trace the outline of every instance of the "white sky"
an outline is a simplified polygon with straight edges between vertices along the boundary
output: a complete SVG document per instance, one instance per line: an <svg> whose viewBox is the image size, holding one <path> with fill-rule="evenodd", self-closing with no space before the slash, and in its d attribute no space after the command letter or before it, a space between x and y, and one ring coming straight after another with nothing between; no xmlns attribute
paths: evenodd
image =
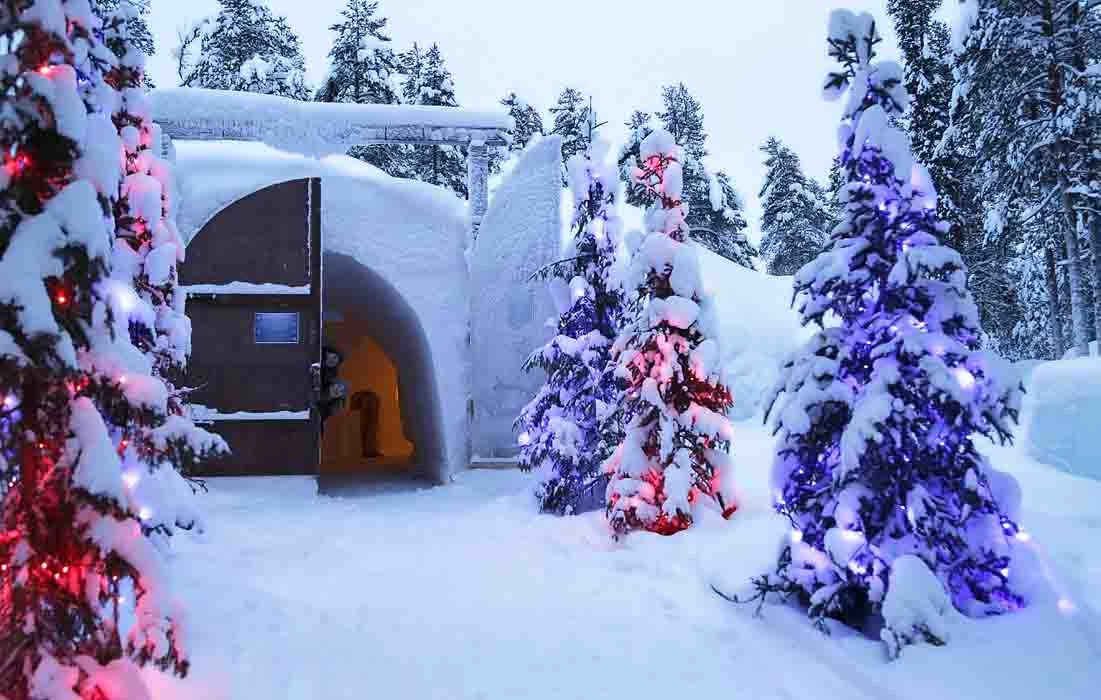
<svg viewBox="0 0 1101 700"><path fill-rule="evenodd" d="M822 101L819 88L830 65L824 39L828 13L839 5L875 13L886 38L884 55L894 56L893 33L882 0L554 0L379 0L380 13L390 19L388 27L396 48L438 42L455 79L461 105L476 108L493 108L499 99L512 90L542 111L545 125L549 125L548 109L564 86L571 85L591 96L607 137L618 144L626 130L621 126L633 109L659 109L661 85L682 81L703 105L711 169L728 171L746 202L751 229L756 232L759 216L757 197L764 171L758 146L771 134L783 139L801 155L807 173L824 178L834 155L838 105ZM302 41L310 78L316 85L326 70L331 38L328 26L338 18L346 0L269 0L269 7L286 16ZM153 0L151 26L158 50L149 67L156 84L167 87L177 83L171 51L177 44L177 29L217 10L218 0Z"/></svg>

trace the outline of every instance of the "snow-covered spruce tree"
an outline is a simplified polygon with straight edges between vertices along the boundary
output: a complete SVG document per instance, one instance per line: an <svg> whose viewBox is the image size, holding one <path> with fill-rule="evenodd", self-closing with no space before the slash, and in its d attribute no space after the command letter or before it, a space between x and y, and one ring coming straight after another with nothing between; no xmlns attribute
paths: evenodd
<svg viewBox="0 0 1101 700"><path fill-rule="evenodd" d="M698 510L715 504L725 518L735 511L733 464L728 453L733 429L726 415L734 400L723 380L715 316L710 297L703 291L696 250L689 240L682 191L681 153L670 133L658 128L642 141L636 179L651 189L656 198L646 215L648 235L633 259L626 287L636 291L627 313L628 320L612 348L618 378L627 384L621 412L628 420L623 441L604 465L611 478L607 490L607 516L617 538L638 529L669 535L691 526Z"/></svg>
<svg viewBox="0 0 1101 700"><path fill-rule="evenodd" d="M458 107L453 78L445 63L438 45L433 44L428 51L422 54L414 47L415 55L410 58L410 68L404 88L407 103L416 105ZM454 146L418 146L410 150L405 166L407 176L449 189L464 199L467 195L467 182L466 159L462 149Z"/></svg>
<svg viewBox="0 0 1101 700"><path fill-rule="evenodd" d="M155 50L153 38L148 26L147 18L150 12L150 0L91 0L91 8L99 17L104 18L114 15L123 4L131 5L135 11L131 13L130 27L131 41L140 51L148 57L153 55ZM152 87L146 75L145 87Z"/></svg>
<svg viewBox="0 0 1101 700"><path fill-rule="evenodd" d="M637 181L635 176L640 158L642 142L651 134L656 127L655 119L648 113L636 109L625 124L628 130L628 136L618 152L617 159L620 180L624 188L626 204L646 209L653 204L655 198L649 189Z"/></svg>
<svg viewBox="0 0 1101 700"><path fill-rule="evenodd" d="M820 252L828 240L831 222L826 193L820 185L803 173L798 155L776 138L770 137L760 149L765 153L766 174L760 195L763 211L761 228L763 235L761 249L768 262L768 274L781 276L793 275Z"/></svg>
<svg viewBox="0 0 1101 700"><path fill-rule="evenodd" d="M1088 68L1101 42L1101 16L1094 3L1077 0L1038 0L1026 4L1015 0L966 0L960 3L966 29L956 59L952 135L975 144L974 161L983 165L976 189L986 211L1002 214L991 229L1013 231L1012 222L1004 219L1020 211L1027 218L1048 207L1058 210L1064 223L1061 229L1063 241L1062 259L1069 279L1069 300L1072 311L1068 345L1081 354L1096 331L1090 324L1091 313L1090 294L1091 272L1082 254L1087 231L1096 179L1091 173L1094 151L1089 145L1099 127L1089 107L1100 78Z"/></svg>
<svg viewBox="0 0 1101 700"><path fill-rule="evenodd" d="M195 475L201 462L229 450L222 438L197 427L191 419L186 390L173 385L182 374L190 351L191 323L185 313L185 294L179 289L177 269L184 256L185 246L175 224L171 166L158 155L162 134L150 118L151 108L145 86L145 55L136 42L140 16L137 6L123 0L105 22L103 39L116 58L104 81L118 93L112 117L122 143L125 164L113 210L115 232L110 285L128 325L130 341L150 360L153 374L163 382L168 391L165 420L141 426L139 439L130 439L122 456L135 467L129 472L128 484L146 507L143 529L169 535L174 527L189 529L196 524L196 513L183 503L173 503L172 495L188 489L181 476Z"/></svg>
<svg viewBox="0 0 1101 700"><path fill-rule="evenodd" d="M102 84L103 61L112 55L98 42L102 29L86 1L6 0L0 4L0 43L8 54L0 92L0 149L4 153L0 177L0 485L0 687L7 700L36 700L73 697L118 700L150 698L136 667L148 662L183 675L189 666L180 643L180 612L170 596L158 552L142 532L140 507L123 483L126 443L165 415L166 392L144 355L130 344L120 300L109 293L107 279L111 249L111 203L119 190L121 145L110 119L114 92ZM122 641L120 614L132 618L127 642Z"/></svg>
<svg viewBox="0 0 1101 700"><path fill-rule="evenodd" d="M305 100L311 97L304 80L305 62L301 52L299 39L282 16L274 15L262 0L219 0L221 8L217 14L206 19L193 35L193 44L197 45L197 56L180 55L181 85L185 86L273 94ZM195 47L181 47L182 54Z"/></svg>
<svg viewBox="0 0 1101 700"><path fill-rule="evenodd" d="M1012 478L993 469L974 443L975 434L1007 441L1024 391L996 356L978 349L977 311L966 288L966 272L957 252L939 243L946 226L936 215L936 196L925 169L913 161L905 134L890 125L908 103L899 65L875 60L879 37L872 17L841 10L830 16L829 47L841 67L826 82L827 98L847 97L840 136L844 215L827 249L795 276L802 320L821 329L787 364L768 411L780 437L772 476L777 510L791 520L792 530L775 572L754 581L761 599L774 592L797 597L820 626L828 617L865 629L884 617L881 635L893 656L909 640L939 641L934 620L907 621L889 614L933 574L957 608L971 616L1017 609L1024 601L1011 589L1009 571L1019 492Z"/></svg>
<svg viewBox="0 0 1101 700"><path fill-rule="evenodd" d="M746 236L747 224L742 200L727 174L721 171L713 174L708 171L702 159L685 153L683 157L684 201L688 209L688 227L691 238L716 253L746 268L755 269L759 253ZM645 208L651 206L656 198L652 191L634 179L643 140L663 124L644 112L635 110L626 125L629 130L628 138L618 153L619 176L625 188L627 205ZM670 97L666 112L661 117L671 123L702 124L702 114L695 115L699 119L677 116L679 102ZM707 153L698 146L706 136L698 129L681 128L685 139L697 145L697 153ZM665 88L665 95L682 94L671 88ZM699 105L684 91L689 104Z"/></svg>
<svg viewBox="0 0 1101 700"><path fill-rule="evenodd" d="M386 32L387 19L377 14L378 3L365 0L349 0L347 7L342 12L342 20L329 27L336 36L329 52L329 71L316 95L318 101L363 104L399 104L401 100L400 86L396 80L400 72L400 61L390 45L391 39ZM408 150L398 145L357 146L350 149L349 155L371 164L392 175L403 176Z"/></svg>
<svg viewBox="0 0 1101 700"><path fill-rule="evenodd" d="M537 496L543 511L564 515L600 508L607 480L600 467L618 443L611 415L619 404L621 391L610 365L611 347L622 323L624 293L610 277L622 226L617 211L617 172L606 160L608 145L597 138L586 152L569 160L568 175L574 202L572 226L574 233L564 259L543 270L560 310L556 337L529 357L524 370L542 369L548 380L517 420L521 446L521 468L536 470L538 478Z"/></svg>
<svg viewBox="0 0 1101 700"><path fill-rule="evenodd" d="M512 141L509 146L509 151L516 152L522 151L534 137L544 135L543 122L538 110L522 99L515 92L511 92L499 103L508 109L509 115L513 118L515 126L512 132Z"/></svg>
<svg viewBox="0 0 1101 700"><path fill-rule="evenodd" d="M927 167L938 191L938 214L951 227L942 242L958 250L971 273L970 288L979 310L983 328L998 349L1013 351L1013 327L1019 314L1015 280L1008 272L1012 243L1002 230L990 235L983 229L986 211L978 194L974 135L949 129L954 82L952 41L949 28L935 17L942 0L888 0L887 11L892 18L904 60L904 83L911 100L910 109L898 121L909 133L915 157Z"/></svg>
<svg viewBox="0 0 1101 700"><path fill-rule="evenodd" d="M553 120L552 133L561 136L563 141L562 150L564 165L568 163L573 156L584 152L588 146L590 137L589 127L590 119L590 111L588 102L581 92L571 87L567 87L560 94L554 106L549 110Z"/></svg>
<svg viewBox="0 0 1101 700"><path fill-rule="evenodd" d="M692 238L714 252L746 268L755 269L759 253L749 242L745 234L747 225L743 211L743 204L728 176L723 172L712 173L706 163L708 152L706 148L707 134L704 130L704 117L701 105L682 83L662 87L663 111L657 115L661 125L674 136L676 142L683 149L683 169L684 173L683 200L688 206L688 224Z"/></svg>

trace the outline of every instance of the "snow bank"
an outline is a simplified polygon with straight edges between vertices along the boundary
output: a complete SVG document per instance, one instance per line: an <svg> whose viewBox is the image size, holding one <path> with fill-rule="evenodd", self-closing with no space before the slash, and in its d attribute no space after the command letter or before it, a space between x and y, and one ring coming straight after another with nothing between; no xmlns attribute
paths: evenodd
<svg viewBox="0 0 1101 700"><path fill-rule="evenodd" d="M792 281L790 277L776 277L744 268L699 245L699 257L705 288L713 295L722 348L725 356L728 383L734 393L735 403L731 416L737 419L746 418L760 410L763 394L777 381L780 363L809 336L810 331L801 327L796 313L791 309Z"/></svg>
<svg viewBox="0 0 1101 700"><path fill-rule="evenodd" d="M1070 473L1101 480L1101 358L1089 357L1045 363L1033 369L1024 408L1024 443L1029 454L1040 462L1050 464Z"/></svg>

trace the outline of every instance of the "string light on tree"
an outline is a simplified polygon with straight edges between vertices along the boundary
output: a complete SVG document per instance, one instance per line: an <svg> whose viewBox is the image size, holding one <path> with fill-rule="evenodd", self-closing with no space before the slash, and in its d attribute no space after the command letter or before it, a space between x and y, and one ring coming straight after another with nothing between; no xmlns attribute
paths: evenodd
<svg viewBox="0 0 1101 700"><path fill-rule="evenodd" d="M544 269L539 276L547 280L558 312L555 338L530 356L524 368L545 370L548 380L518 418L521 468L537 470L538 483L536 494L543 511L562 515L601 507L605 482L600 465L612 451L618 435L619 386L609 369L611 346L621 324L622 292L609 279L621 228L617 212L617 173L606 161L607 143L591 139L587 150L568 159L567 177L574 198L573 237L564 259Z"/></svg>
<svg viewBox="0 0 1101 700"><path fill-rule="evenodd" d="M802 535L786 541L775 572L755 580L758 599L775 593L800 599L818 625L829 617L860 628L877 620L892 655L912 640L929 638L912 628L913 620L882 618L885 599L912 591L914 578L936 580L959 610L974 616L1015 610L1025 602L1011 587L1010 560L1020 533L1015 523L1020 492L1012 478L992 468L971 439L976 433L1007 442L1020 408L1022 388L1000 358L978 347L981 332L960 254L940 243L947 226L936 215L936 193L925 169L914 161L906 136L892 125L909 103L899 65L875 60L879 39L873 18L838 10L831 18L830 53L841 65L825 83L828 97L844 97L844 123L840 132L843 219L825 250L794 277L802 321L820 326L801 352L787 362L768 408L780 438L773 469L777 508ZM901 575L895 564L905 557Z"/></svg>
<svg viewBox="0 0 1101 700"><path fill-rule="evenodd" d="M617 376L629 386L623 397L622 414L629 419L623 440L606 464L610 479L607 491L607 513L613 531L618 538L633 530L642 529L669 535L691 526L696 508L712 506L727 518L736 510L732 462L728 453L732 431L727 414L734 400L725 384L711 300L704 294L696 252L688 240L687 207L681 200L683 181L680 151L670 133L658 128L642 141L635 181L650 192L654 202L645 215L649 233L634 259L627 286L636 293L629 307L629 318L613 348Z"/></svg>

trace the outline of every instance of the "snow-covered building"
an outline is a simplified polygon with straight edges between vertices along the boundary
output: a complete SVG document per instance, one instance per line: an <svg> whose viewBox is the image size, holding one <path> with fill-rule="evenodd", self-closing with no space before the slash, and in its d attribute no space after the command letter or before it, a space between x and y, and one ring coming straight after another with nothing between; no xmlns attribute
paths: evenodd
<svg viewBox="0 0 1101 700"><path fill-rule="evenodd" d="M504 114L437 108L300 103L278 97L175 88L153 93L154 115L167 137L165 147L177 170L177 221L188 248L180 271L194 330L189 378L197 414L228 440L235 454L211 468L222 474L333 473L396 466L441 483L476 459L501 459L514 454L513 420L540 380L520 371L527 354L546 340L547 296L528 277L559 253L560 143L553 137L531 146L488 201L487 149L506 144L511 120ZM461 145L468 151L470 203L439 187L394 178L342 154L352 145L381 143ZM321 430L311 367L322 362L322 346L338 349L344 358L339 377L351 400Z"/></svg>

